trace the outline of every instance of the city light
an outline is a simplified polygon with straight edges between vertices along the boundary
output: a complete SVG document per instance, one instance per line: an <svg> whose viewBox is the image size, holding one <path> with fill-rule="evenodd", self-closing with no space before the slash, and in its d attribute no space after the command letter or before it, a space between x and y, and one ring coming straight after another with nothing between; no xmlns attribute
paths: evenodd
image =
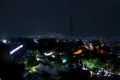
<svg viewBox="0 0 120 80"><path fill-rule="evenodd" d="M67 75L68 78L70 76L68 75L69 73L73 75L74 77L74 72L78 72L81 78L81 75L83 72L84 76L82 78L86 77L85 80L91 80L95 78L97 80L105 80L100 78L113 78L117 76L119 77L120 75L120 70L117 66L119 63L119 57L120 57L119 53L117 53L115 52L113 44L110 44L113 46L107 46L103 43L104 44L102 47L102 44L96 45L100 42L96 43L93 43L92 40L84 42L81 45L79 38L77 41L71 40L58 39L49 42L49 39L31 39L33 40L29 42L29 38L26 42L26 37L24 42L23 38L19 40L20 39L8 39L2 38L1 40L2 44L9 45L7 46L13 49L10 52L11 57L12 55L12 59L18 63L22 63L25 65L25 69L29 72L23 72L23 74L22 76L27 79L29 77L29 73L31 75L30 79L34 80L34 78L37 80L41 80L42 77L41 74L47 73L51 74L50 79L53 79L53 75L54 76L58 75L58 76L63 77L59 74L59 70L61 72L63 72L63 76ZM111 48L110 52L109 49L109 48ZM20 43L24 43L24 45L22 44ZM45 79L48 80L50 80L49 79ZM58 69L58 74L57 72ZM65 79L68 80L70 79Z"/></svg>
<svg viewBox="0 0 120 80"><path fill-rule="evenodd" d="M21 45L11 51L10 53L11 55L23 47L23 45Z"/></svg>
<svg viewBox="0 0 120 80"><path fill-rule="evenodd" d="M65 59L63 59L62 62L65 63L68 61Z"/></svg>
<svg viewBox="0 0 120 80"><path fill-rule="evenodd" d="M7 40L5 39L2 40L3 43L7 43Z"/></svg>
<svg viewBox="0 0 120 80"><path fill-rule="evenodd" d="M38 41L35 39L33 39L34 42L38 44Z"/></svg>
<svg viewBox="0 0 120 80"><path fill-rule="evenodd" d="M84 51L81 49L77 50L79 51L74 52L74 54L80 54Z"/></svg>
<svg viewBox="0 0 120 80"><path fill-rule="evenodd" d="M53 54L54 53L50 52L48 53L44 53L45 56L49 56Z"/></svg>

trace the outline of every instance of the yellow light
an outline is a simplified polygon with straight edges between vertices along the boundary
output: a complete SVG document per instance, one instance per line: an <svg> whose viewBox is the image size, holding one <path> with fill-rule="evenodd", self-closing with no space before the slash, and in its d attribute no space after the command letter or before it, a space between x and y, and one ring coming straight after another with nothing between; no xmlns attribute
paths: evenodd
<svg viewBox="0 0 120 80"><path fill-rule="evenodd" d="M91 70L90 72L90 77L92 77L93 76L93 72Z"/></svg>
<svg viewBox="0 0 120 80"><path fill-rule="evenodd" d="M87 45L84 45L85 48L89 50L91 48Z"/></svg>
<svg viewBox="0 0 120 80"><path fill-rule="evenodd" d="M107 51L101 49L99 53L102 54L107 54Z"/></svg>
<svg viewBox="0 0 120 80"><path fill-rule="evenodd" d="M74 52L74 54L80 54L84 51L81 49L77 50L79 51Z"/></svg>
<svg viewBox="0 0 120 80"><path fill-rule="evenodd" d="M83 47L88 50L93 50L93 47L91 47L88 45L84 45Z"/></svg>
<svg viewBox="0 0 120 80"><path fill-rule="evenodd" d="M94 48L99 49L100 49L100 46L97 46Z"/></svg>

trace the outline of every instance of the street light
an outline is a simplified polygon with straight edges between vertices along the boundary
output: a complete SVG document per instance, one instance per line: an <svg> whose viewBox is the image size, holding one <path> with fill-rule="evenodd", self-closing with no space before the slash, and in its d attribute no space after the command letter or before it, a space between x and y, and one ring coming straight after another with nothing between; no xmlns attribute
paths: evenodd
<svg viewBox="0 0 120 80"><path fill-rule="evenodd" d="M3 43L7 43L7 40L5 39L2 40Z"/></svg>

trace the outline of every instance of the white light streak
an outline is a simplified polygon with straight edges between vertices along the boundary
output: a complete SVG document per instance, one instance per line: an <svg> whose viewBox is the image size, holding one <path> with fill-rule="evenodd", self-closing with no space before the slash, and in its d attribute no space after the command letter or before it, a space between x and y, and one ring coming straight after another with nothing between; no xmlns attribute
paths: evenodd
<svg viewBox="0 0 120 80"><path fill-rule="evenodd" d="M49 56L53 54L54 53L50 52L48 53L44 53L45 56Z"/></svg>
<svg viewBox="0 0 120 80"><path fill-rule="evenodd" d="M23 47L23 45L21 45L11 51L10 53L11 55L15 53L17 51Z"/></svg>

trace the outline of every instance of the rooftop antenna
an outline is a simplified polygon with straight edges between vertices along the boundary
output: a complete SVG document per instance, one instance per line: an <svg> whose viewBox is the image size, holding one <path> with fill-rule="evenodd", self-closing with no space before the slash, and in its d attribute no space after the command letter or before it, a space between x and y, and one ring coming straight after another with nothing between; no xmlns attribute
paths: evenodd
<svg viewBox="0 0 120 80"><path fill-rule="evenodd" d="M73 37L73 24L71 23L73 23L72 19L72 15L70 18L70 37Z"/></svg>

